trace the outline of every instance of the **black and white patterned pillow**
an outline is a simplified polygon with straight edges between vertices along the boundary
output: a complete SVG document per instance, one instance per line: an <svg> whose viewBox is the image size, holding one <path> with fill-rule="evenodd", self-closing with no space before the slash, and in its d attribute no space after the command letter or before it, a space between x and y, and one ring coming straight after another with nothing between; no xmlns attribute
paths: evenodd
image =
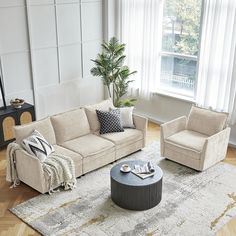
<svg viewBox="0 0 236 236"><path fill-rule="evenodd" d="M105 111L97 110L96 111L97 115L100 125L100 134L102 134L114 132L123 132L124 130L121 123L121 119L120 110Z"/></svg>
<svg viewBox="0 0 236 236"><path fill-rule="evenodd" d="M47 156L53 152L54 152L54 147L48 143L46 139L36 130L34 130L30 136L22 140L22 145L25 150L30 154L36 156L42 163L47 157Z"/></svg>

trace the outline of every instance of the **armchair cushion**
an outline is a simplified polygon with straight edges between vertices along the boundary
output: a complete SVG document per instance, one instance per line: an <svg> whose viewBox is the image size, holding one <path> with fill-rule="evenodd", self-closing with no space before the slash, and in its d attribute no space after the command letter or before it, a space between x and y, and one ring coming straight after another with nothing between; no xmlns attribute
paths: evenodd
<svg viewBox="0 0 236 236"><path fill-rule="evenodd" d="M188 119L187 124L187 129L190 130L202 133L203 134L210 136L215 134L221 131L225 128L228 116L228 113L220 112L218 112L202 108L194 106L192 106Z"/></svg>
<svg viewBox="0 0 236 236"><path fill-rule="evenodd" d="M183 130L167 138L165 142L170 143L174 145L181 146L185 148L193 150L199 152L201 152L208 136L205 135L194 131L188 130Z"/></svg>

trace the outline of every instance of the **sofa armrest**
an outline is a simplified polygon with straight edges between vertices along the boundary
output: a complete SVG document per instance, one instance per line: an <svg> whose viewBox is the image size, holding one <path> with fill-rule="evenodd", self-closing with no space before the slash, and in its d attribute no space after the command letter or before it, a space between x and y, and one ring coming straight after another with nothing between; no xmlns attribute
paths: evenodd
<svg viewBox="0 0 236 236"><path fill-rule="evenodd" d="M144 117L137 115L133 114L133 118L134 124L136 128L136 129L140 130L144 132L148 131L147 130L148 119Z"/></svg>
<svg viewBox="0 0 236 236"><path fill-rule="evenodd" d="M165 123L160 126L160 146L161 156L164 156L164 140L170 136L180 131L185 129L186 128L187 118L186 116L181 116L183 117L180 117Z"/></svg>
<svg viewBox="0 0 236 236"><path fill-rule="evenodd" d="M19 179L26 184L30 186L38 191L42 193L44 193L48 191L42 164L37 158L27 152L23 149L17 149L15 154L16 156L16 167Z"/></svg>
<svg viewBox="0 0 236 236"><path fill-rule="evenodd" d="M144 117L134 114L133 113L133 118L134 124L136 128L137 129L142 131L143 133L144 142L143 143L143 147L145 146L146 142L146 135L147 131L148 119Z"/></svg>
<svg viewBox="0 0 236 236"><path fill-rule="evenodd" d="M201 161L201 170L204 170L216 163L224 159L226 155L227 151L230 134L231 129L232 128L228 127L218 133L211 136L207 138L205 143L204 146Z"/></svg>

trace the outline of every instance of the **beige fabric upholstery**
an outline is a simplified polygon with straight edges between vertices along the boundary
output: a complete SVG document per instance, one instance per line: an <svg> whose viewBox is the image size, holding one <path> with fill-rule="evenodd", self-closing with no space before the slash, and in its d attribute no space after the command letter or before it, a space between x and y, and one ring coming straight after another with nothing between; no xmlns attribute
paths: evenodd
<svg viewBox="0 0 236 236"><path fill-rule="evenodd" d="M18 174L19 179L23 182L40 192L45 193L49 191L48 180L47 181L48 176L43 172L42 164L39 160L22 149L23 150L17 150L16 153L16 166ZM75 171L76 177L78 177L82 175L82 158L80 154L73 152L70 150L64 148L57 145L54 145L55 151L56 153L71 157L74 162L75 166Z"/></svg>
<svg viewBox="0 0 236 236"><path fill-rule="evenodd" d="M181 116L183 117L180 117L171 121L165 123L161 125L161 129L160 136L161 141L160 145L161 155L164 156L164 143L165 139L176 133L180 131L185 130L186 126L186 122L187 120L186 116Z"/></svg>
<svg viewBox="0 0 236 236"><path fill-rule="evenodd" d="M83 174L85 174L89 172L99 168L115 161L115 151L114 149L110 149L101 153L96 154L89 156L88 156L85 158L83 158Z"/></svg>
<svg viewBox="0 0 236 236"><path fill-rule="evenodd" d="M227 151L228 143L231 129L228 127L226 128L220 132L212 136L208 137L203 150L203 154L200 168L203 169L203 170L208 168L218 162L224 159L226 155Z"/></svg>
<svg viewBox="0 0 236 236"><path fill-rule="evenodd" d="M174 143L169 142L165 141L165 151L164 155L166 158L165 154L166 156L166 149L171 150L175 152L180 154L181 155L186 155L190 158L198 160L200 160L201 152L193 149L191 147L181 146Z"/></svg>
<svg viewBox="0 0 236 236"><path fill-rule="evenodd" d="M126 128L128 129L124 129L124 132L110 133L104 134L100 136L114 143L116 148L116 160L121 158L144 147L143 136L143 132L139 130L135 129L130 129Z"/></svg>
<svg viewBox="0 0 236 236"><path fill-rule="evenodd" d="M143 135L142 131L135 129L130 129L128 128L123 130L125 131L123 132L109 133L101 135L100 137L104 138L112 142L116 145L116 148L118 148L122 146L126 146L130 144L139 140L143 139Z"/></svg>
<svg viewBox="0 0 236 236"><path fill-rule="evenodd" d="M174 134L178 132L186 129L186 123L187 119L186 116L181 116L183 117L180 117L171 121L165 123L161 125L161 129L163 130L163 138L165 139Z"/></svg>
<svg viewBox="0 0 236 236"><path fill-rule="evenodd" d="M111 142L98 136L93 134L89 134L66 142L62 144L62 146L75 152L80 153L83 157L83 173L86 173L97 168L114 161L115 159L115 145Z"/></svg>
<svg viewBox="0 0 236 236"><path fill-rule="evenodd" d="M70 157L74 162L75 168L75 176L78 177L82 175L82 156L78 153L72 151L68 149L62 147L58 145L54 145L55 153Z"/></svg>
<svg viewBox="0 0 236 236"><path fill-rule="evenodd" d="M179 118L161 125L161 155L169 159L197 170L202 171L217 163L225 158L226 153L229 139L230 131L230 127L224 128L226 119L224 114L218 113L214 113L214 116L219 114L220 118L216 117L215 118L217 122L213 124L210 128L205 128L205 132L203 132L201 127L205 127L210 126L209 122L213 122L211 114L205 111L200 111L199 119L201 120L201 124L197 119L197 113L194 107L193 115L189 115L188 124L186 126L186 117L181 117ZM202 132L193 131L192 129L188 129L190 123L190 128L198 127ZM218 128L224 129L212 135L207 135L206 133L210 133L217 131ZM206 119L205 120L203 114L206 114ZM221 124L217 127L216 123ZM192 117L194 121L191 121Z"/></svg>
<svg viewBox="0 0 236 236"><path fill-rule="evenodd" d="M179 146L194 150L198 152L201 152L206 141L207 136L203 134L189 130L183 130L167 138L165 141L166 142L173 145L178 146Z"/></svg>
<svg viewBox="0 0 236 236"><path fill-rule="evenodd" d="M223 130L227 121L228 115L228 113L218 112L213 111L198 107L192 106L188 119L187 125L187 129L202 133L210 136L215 134Z"/></svg>
<svg viewBox="0 0 236 236"><path fill-rule="evenodd" d="M93 105L90 105L84 106L85 110L90 126L91 131L94 132L98 131L100 128L100 124L97 117L96 110L96 109L104 111L108 111L111 109L109 108L114 108L114 106L111 99L109 99Z"/></svg>
<svg viewBox="0 0 236 236"><path fill-rule="evenodd" d="M96 135L92 134L89 134L72 140L70 140L60 145L64 147L80 154L85 158L89 156L104 152L105 152L110 149L111 149L114 151L115 148L113 143Z"/></svg>
<svg viewBox="0 0 236 236"><path fill-rule="evenodd" d="M69 111L61 114L55 115L51 117L51 121L55 131L56 139L58 144L60 144L66 141L82 136L90 133L90 129L87 117L85 112L84 109L77 109L75 110Z"/></svg>
<svg viewBox="0 0 236 236"><path fill-rule="evenodd" d="M49 143L53 145L54 144L56 144L56 140L54 130L49 117L38 121L32 122L28 124L17 126L14 127L14 130L16 141L19 145L20 144L22 140L30 135L35 129L40 132Z"/></svg>
<svg viewBox="0 0 236 236"><path fill-rule="evenodd" d="M194 169L197 170L201 170L200 165L201 154L193 151L185 152L184 151L184 150L180 148L172 149L167 145L166 147L165 145L164 156L164 157L175 162L179 163Z"/></svg>
<svg viewBox="0 0 236 236"><path fill-rule="evenodd" d="M48 191L47 187L43 170L42 165L42 164L39 160L22 149L23 150L17 150L16 153L16 167L19 179L31 187L42 193L44 193Z"/></svg>
<svg viewBox="0 0 236 236"><path fill-rule="evenodd" d="M136 129L142 131L143 135L143 147L145 146L146 142L146 136L148 121L148 119L144 117L134 114L133 113L133 118L134 124Z"/></svg>
<svg viewBox="0 0 236 236"><path fill-rule="evenodd" d="M54 147L56 153L65 155L71 157L75 164L76 177L96 169L139 150L145 146L147 123L147 119L133 114L133 118L136 129L125 129L125 132L108 134L103 137L100 136L98 131L99 127L96 122L98 122L96 116L95 109L107 110L111 107L113 107L111 100L107 100L93 106L88 106L87 111L92 111L87 113L89 122L92 125L91 129L98 135L89 133L88 121L83 110L84 109L79 109L60 114L49 118L26 125L17 127L15 129L18 143L19 142L30 134L36 128ZM49 188L48 183L48 176L44 173L41 162L33 156L29 155L24 149L16 151L17 167L20 180L38 191L42 193L48 192Z"/></svg>
<svg viewBox="0 0 236 236"><path fill-rule="evenodd" d="M117 160L126 156L137 151L142 149L143 147L144 149L144 141L142 140L138 140L140 141L137 141L129 145L122 146L116 149L116 155L115 159Z"/></svg>

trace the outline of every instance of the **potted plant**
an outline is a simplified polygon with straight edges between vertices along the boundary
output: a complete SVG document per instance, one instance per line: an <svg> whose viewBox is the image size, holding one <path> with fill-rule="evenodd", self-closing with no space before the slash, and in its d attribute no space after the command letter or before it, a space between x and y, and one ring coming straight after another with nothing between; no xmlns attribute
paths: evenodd
<svg viewBox="0 0 236 236"><path fill-rule="evenodd" d="M131 72L128 66L124 65L124 61L126 57L124 54L125 48L125 44L120 43L114 36L108 41L110 42L105 42L101 44L102 48L102 53L97 54L97 59L91 60L95 63L95 67L91 68L91 74L102 78L103 82L106 87L108 91L108 95L112 98L115 107L128 106L133 106L136 99L132 98L121 99L127 93L129 84L133 81L129 79L130 75L135 74L136 70Z"/></svg>

